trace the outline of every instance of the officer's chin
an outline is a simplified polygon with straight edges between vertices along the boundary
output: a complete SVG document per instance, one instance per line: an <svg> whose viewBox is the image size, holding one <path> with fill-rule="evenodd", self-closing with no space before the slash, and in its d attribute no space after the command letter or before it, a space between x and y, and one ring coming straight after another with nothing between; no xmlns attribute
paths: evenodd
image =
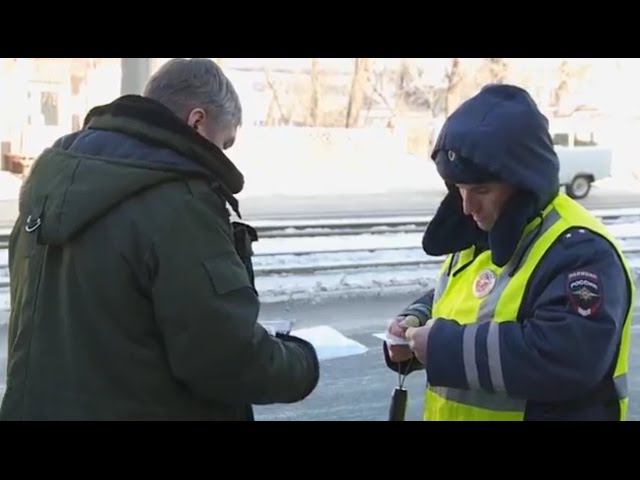
<svg viewBox="0 0 640 480"><path fill-rule="evenodd" d="M474 219L474 221L478 227L480 229L485 232L489 232L491 229L493 225L491 224L490 226L487 222L479 221Z"/></svg>

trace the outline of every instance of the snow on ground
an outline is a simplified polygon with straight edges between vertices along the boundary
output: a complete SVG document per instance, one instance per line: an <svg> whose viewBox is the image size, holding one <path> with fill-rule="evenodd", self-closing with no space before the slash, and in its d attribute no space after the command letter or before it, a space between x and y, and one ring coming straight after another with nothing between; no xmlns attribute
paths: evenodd
<svg viewBox="0 0 640 480"><path fill-rule="evenodd" d="M347 236L290 237L278 238L263 238L254 244L254 253L258 255L255 262L263 260L258 260L260 255L282 253L306 252L319 251L324 252L338 250L360 250L377 248L410 247L421 247L423 232L407 233L390 233L372 234L366 234ZM607 224L608 230L619 239L634 237L640 240L640 216L638 221L634 223L627 221L623 223Z"/></svg>
<svg viewBox="0 0 640 480"><path fill-rule="evenodd" d="M421 247L422 233L394 233L390 229L388 233L337 236L278 238L264 238L255 244L254 266L256 271L256 286L262 301L266 303L292 299L321 297L335 295L357 295L365 291L382 294L391 289L399 291L416 292L434 284L441 260L427 257ZM417 261L430 259L438 261L426 265L414 266L351 268L311 273L262 275L259 270L268 268L297 267L320 267L327 265L373 264L383 262ZM623 248L640 248L640 215L637 222L630 223L627 216L623 222L608 224L608 228L619 240ZM7 250L3 248L0 252L0 282L8 282ZM640 284L640 254L630 254L628 260ZM0 288L0 310L9 310L9 288ZM303 255L294 252L318 252Z"/></svg>
<svg viewBox="0 0 640 480"><path fill-rule="evenodd" d="M356 295L366 290L383 293L388 288L410 291L418 291L435 283L440 263L419 266L401 267L386 267L317 272L310 274L287 274L259 275L260 269L289 266L349 265L356 263L386 262L428 259L421 247L422 233L373 235L367 234L345 237L315 237L283 239L264 239L256 244L256 253L298 252L320 250L324 252L305 255L284 254L255 256L253 261L257 272L256 287L263 302L275 302L292 299L347 295ZM611 225L607 228L619 238L622 248L640 248L640 222ZM631 254L628 259L636 277L636 283L640 285L640 254ZM344 250L361 249L357 251L328 253L329 250ZM405 247L397 250L374 250L374 248L388 248Z"/></svg>
<svg viewBox="0 0 640 480"><path fill-rule="evenodd" d="M338 250L395 247L411 247L420 246L423 234L419 232L414 233L400 233L366 234L347 236L328 236L308 237L262 238L253 245L254 253L258 255L265 254L319 251L329 251Z"/></svg>
<svg viewBox="0 0 640 480"><path fill-rule="evenodd" d="M256 288L260 295L261 301L266 303L309 298L315 298L337 296L356 296L364 292L384 294L390 289L400 292L409 292L420 291L434 286L437 273L437 268L400 267L392 269L381 268L354 269L335 272L319 272L312 275L272 275L256 277Z"/></svg>

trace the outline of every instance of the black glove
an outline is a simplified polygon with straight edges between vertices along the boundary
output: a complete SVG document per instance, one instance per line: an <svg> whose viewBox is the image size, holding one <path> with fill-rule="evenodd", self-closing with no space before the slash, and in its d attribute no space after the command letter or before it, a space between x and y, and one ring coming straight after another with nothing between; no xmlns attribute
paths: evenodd
<svg viewBox="0 0 640 480"><path fill-rule="evenodd" d="M390 369L402 375L408 375L408 374L418 370L424 370L425 367L415 357L415 356L408 360L403 362L395 362L390 359L387 343L383 341L383 351L386 365Z"/></svg>

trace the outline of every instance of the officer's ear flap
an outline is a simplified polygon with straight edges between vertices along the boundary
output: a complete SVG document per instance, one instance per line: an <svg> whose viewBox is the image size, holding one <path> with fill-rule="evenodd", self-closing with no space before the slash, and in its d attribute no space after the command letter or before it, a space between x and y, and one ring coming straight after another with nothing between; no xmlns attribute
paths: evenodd
<svg viewBox="0 0 640 480"><path fill-rule="evenodd" d="M448 193L443 200L433 218L429 223L425 232L422 243L424 251L429 255L436 256L447 254L463 250L477 244L486 243L486 234L479 229L470 217L464 215L462 207L462 199L455 185L447 183Z"/></svg>
<svg viewBox="0 0 640 480"><path fill-rule="evenodd" d="M513 255L520 241L523 231L526 226L536 215L536 196L531 192L521 190L517 192L510 198L489 234L489 243L492 254L492 262L496 265L501 267L507 264Z"/></svg>

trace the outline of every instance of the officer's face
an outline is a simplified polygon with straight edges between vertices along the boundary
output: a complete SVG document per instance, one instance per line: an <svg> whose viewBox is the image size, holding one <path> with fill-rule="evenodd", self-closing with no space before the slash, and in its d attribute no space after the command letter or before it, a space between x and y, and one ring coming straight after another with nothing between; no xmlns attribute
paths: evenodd
<svg viewBox="0 0 640 480"><path fill-rule="evenodd" d="M496 183L470 184L456 184L462 198L463 208L464 214L472 216L478 227L484 231L490 231L499 217L505 205L515 191L513 187L505 183Z"/></svg>

